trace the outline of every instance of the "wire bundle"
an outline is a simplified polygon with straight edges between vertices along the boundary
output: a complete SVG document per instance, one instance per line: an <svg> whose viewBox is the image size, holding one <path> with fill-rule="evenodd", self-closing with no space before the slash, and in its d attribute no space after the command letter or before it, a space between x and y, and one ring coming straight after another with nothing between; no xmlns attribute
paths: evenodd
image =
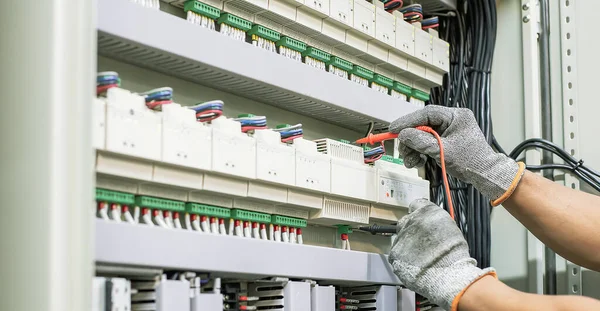
<svg viewBox="0 0 600 311"><path fill-rule="evenodd" d="M193 106L188 107L196 112L196 117L197 121L202 122L209 122L221 116L222 116L224 103L220 100L213 100L207 102L199 103Z"/></svg>
<svg viewBox="0 0 600 311"><path fill-rule="evenodd" d="M244 114L237 116L239 117L233 120L237 121L241 123L241 130L245 133L249 131L253 131L259 129L265 129L267 128L267 124L266 117L264 116L257 116L250 114Z"/></svg>
<svg viewBox="0 0 600 311"><path fill-rule="evenodd" d="M439 27L439 17L435 16L434 16L422 20L421 25L422 23L422 29L424 30L428 29L435 28Z"/></svg>
<svg viewBox="0 0 600 311"><path fill-rule="evenodd" d="M382 158L385 153L385 149L383 143L379 146L371 149L364 148L364 163L367 164L373 163L378 160Z"/></svg>
<svg viewBox="0 0 600 311"><path fill-rule="evenodd" d="M539 148L548 151L561 158L564 162L563 164L551 163L553 164L531 165L527 165L527 169L534 171L548 170L552 170L556 169L571 172L595 190L600 192L600 173L584 165L584 160L578 160L555 144L546 140L538 138L534 138L526 140L517 146L515 148L508 156L516 160L524 151L534 148Z"/></svg>
<svg viewBox="0 0 600 311"><path fill-rule="evenodd" d="M107 71L105 72L99 72L97 75L97 79L96 84L97 82L96 92L97 96L105 94L108 89L115 87L119 87L121 83L118 73L113 71Z"/></svg>
<svg viewBox="0 0 600 311"><path fill-rule="evenodd" d="M419 4L414 4L401 8L400 9L400 10L403 14L404 18L405 21L410 23L419 22L424 19L423 18L423 10L421 5Z"/></svg>
<svg viewBox="0 0 600 311"><path fill-rule="evenodd" d="M275 131L280 133L281 137L281 142L285 143L289 143L293 142L294 139L300 138L304 135L303 134L302 124L291 125L287 124L282 124L284 125L278 125L276 129L272 129Z"/></svg>
<svg viewBox="0 0 600 311"><path fill-rule="evenodd" d="M169 87L161 87L144 92L139 94L145 98L146 106L150 109L160 111L162 110L162 105L168 104L172 104L173 89Z"/></svg>
<svg viewBox="0 0 600 311"><path fill-rule="evenodd" d="M492 132L490 91L491 85L491 69L496 38L497 21L496 16L496 5L494 0L459 0L457 12L451 12L444 17L438 18L441 38L450 43L450 72L444 79L444 86L432 89L429 104L468 108L472 110L481 129L489 143L493 144L494 138ZM484 197L471 186L450 176L449 181L452 200L455 210L457 224L462 231L469 245L470 255L477 260L479 267L490 267L491 237L490 222L491 208L488 198ZM448 202L445 202L442 180L442 173L435 161L429 160L426 166L426 174L431 183L431 197L434 202L448 208Z"/></svg>
<svg viewBox="0 0 600 311"><path fill-rule="evenodd" d="M384 6L385 10L389 13L392 13L397 10L402 8L403 4L403 1L401 0L386 0L388 1L384 1Z"/></svg>

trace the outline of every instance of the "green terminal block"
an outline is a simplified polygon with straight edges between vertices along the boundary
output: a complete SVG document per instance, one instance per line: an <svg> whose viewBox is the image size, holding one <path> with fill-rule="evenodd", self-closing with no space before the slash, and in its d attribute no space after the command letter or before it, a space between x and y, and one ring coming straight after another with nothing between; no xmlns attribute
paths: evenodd
<svg viewBox="0 0 600 311"><path fill-rule="evenodd" d="M126 193L97 188L96 189L96 201L100 202L104 202L120 204L125 205L135 205L135 195L133 194Z"/></svg>
<svg viewBox="0 0 600 311"><path fill-rule="evenodd" d="M336 56L331 56L330 60L331 61L327 62L327 65L336 67L337 68L350 72L352 71L354 66L351 62Z"/></svg>
<svg viewBox="0 0 600 311"><path fill-rule="evenodd" d="M353 232L351 226L347 225L336 225L338 234L348 234Z"/></svg>
<svg viewBox="0 0 600 311"><path fill-rule="evenodd" d="M271 215L269 214L262 213L243 210L237 209L233 209L231 212L231 218L238 220L244 221L248 221L262 223L270 223L271 219Z"/></svg>
<svg viewBox="0 0 600 311"><path fill-rule="evenodd" d="M394 84L394 81L391 79L385 76L379 74L375 74L373 79L370 81L375 83L388 88L392 88Z"/></svg>
<svg viewBox="0 0 600 311"><path fill-rule="evenodd" d="M276 126L277 129L291 127L291 125L289 124L280 124Z"/></svg>
<svg viewBox="0 0 600 311"><path fill-rule="evenodd" d="M239 113L238 118L251 118L256 116L253 114L240 114Z"/></svg>
<svg viewBox="0 0 600 311"><path fill-rule="evenodd" d="M266 39L275 42L279 41L281 38L281 36L279 32L273 30L263 26L255 24L252 27L247 33L250 35L255 35L264 39Z"/></svg>
<svg viewBox="0 0 600 311"><path fill-rule="evenodd" d="M250 30L252 27L252 22L232 14L228 13L222 13L220 17L217 19L217 23L220 24L226 24L233 27L241 30L246 32Z"/></svg>
<svg viewBox="0 0 600 311"><path fill-rule="evenodd" d="M351 144L351 142L349 140L341 139L340 138L339 142L347 144Z"/></svg>
<svg viewBox="0 0 600 311"><path fill-rule="evenodd" d="M191 11L200 15L205 16L214 20L218 19L221 15L221 11L219 9L195 0L190 0L192 1L187 1L184 6L184 11L186 12Z"/></svg>
<svg viewBox="0 0 600 311"><path fill-rule="evenodd" d="M277 215L272 215L271 218L271 223L274 225L287 226L297 228L303 228L307 226L307 221L304 219L295 218Z"/></svg>
<svg viewBox="0 0 600 311"><path fill-rule="evenodd" d="M154 209L167 210L181 212L185 211L185 203L183 202L177 201L158 198L146 196L136 196L135 201L137 206L145 208L150 208Z"/></svg>
<svg viewBox="0 0 600 311"><path fill-rule="evenodd" d="M355 64L351 72L351 73L357 76L361 77L370 81L373 80L374 76L374 72L363 67L356 65Z"/></svg>
<svg viewBox="0 0 600 311"><path fill-rule="evenodd" d="M388 155L384 155L380 160L396 164L401 165L405 164L404 163L403 160L399 158L395 158L392 156Z"/></svg>
<svg viewBox="0 0 600 311"><path fill-rule="evenodd" d="M428 93L421 91L417 89L412 89L411 97L424 101L428 101L430 97L430 96Z"/></svg>
<svg viewBox="0 0 600 311"><path fill-rule="evenodd" d="M306 43L300 41L292 38L291 37L283 36L280 40L276 42L277 47L283 46L296 51L302 53L306 51L307 47Z"/></svg>
<svg viewBox="0 0 600 311"><path fill-rule="evenodd" d="M412 95L412 88L409 86L405 84L401 83L397 81L394 81L392 89L400 93L405 95L410 96Z"/></svg>
<svg viewBox="0 0 600 311"><path fill-rule="evenodd" d="M331 58L331 54L328 53L319 49L312 47L309 46L302 54L303 57L310 57L326 63L328 63L329 62Z"/></svg>
<svg viewBox="0 0 600 311"><path fill-rule="evenodd" d="M203 215L207 216L227 219L231 218L231 209L202 204L189 202L185 204L185 211L191 214Z"/></svg>

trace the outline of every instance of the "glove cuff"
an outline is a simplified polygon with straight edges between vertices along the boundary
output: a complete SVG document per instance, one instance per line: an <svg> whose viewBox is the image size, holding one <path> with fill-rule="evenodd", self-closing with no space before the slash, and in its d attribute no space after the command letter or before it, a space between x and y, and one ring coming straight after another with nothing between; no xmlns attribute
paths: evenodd
<svg viewBox="0 0 600 311"><path fill-rule="evenodd" d="M465 293L470 287L473 284L482 278L489 275L495 277L493 278L497 278L497 276L496 271L492 268L487 268L482 270L482 273L469 284L460 292L456 295L452 302L450 307L450 311L458 311L458 308L459 302L462 297Z"/></svg>
<svg viewBox="0 0 600 311"><path fill-rule="evenodd" d="M519 166L517 173L514 177L508 189L498 198L494 200L489 201L493 207L497 206L501 204L505 201L513 194L521 180L523 175L525 171L526 165L522 162L518 162L518 166Z"/></svg>

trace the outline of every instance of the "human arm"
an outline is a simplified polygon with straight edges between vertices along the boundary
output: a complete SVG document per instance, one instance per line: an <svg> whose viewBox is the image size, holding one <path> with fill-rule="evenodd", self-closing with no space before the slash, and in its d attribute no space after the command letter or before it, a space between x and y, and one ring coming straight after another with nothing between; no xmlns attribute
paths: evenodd
<svg viewBox="0 0 600 311"><path fill-rule="evenodd" d="M390 125L390 131L399 133L399 151L407 166L412 167L422 165L428 156L439 161L439 146L433 136L413 128L422 125L428 125L437 131L442 138L445 151L446 164L449 174L471 184L496 204L502 203L504 207L542 241L562 256L569 260L591 269L600 270L600 253L594 251L600 248L600 198L564 187L529 172L524 172L523 166L502 154L498 154L491 149L480 130L471 111L467 109L450 108L438 106L428 106L423 109L399 119Z"/></svg>
<svg viewBox="0 0 600 311"><path fill-rule="evenodd" d="M524 176L512 195L503 203L504 207L539 239L563 257L579 265L595 270L600 271L600 224L600 197L568 188L530 172L525 172Z"/></svg>
<svg viewBox="0 0 600 311"><path fill-rule="evenodd" d="M483 310L506 311L511 311L515 310L528 311L546 310L551 311L586 310L593 310L600 309L600 301L582 296L547 296L532 294L521 292L511 288L500 281L490 276L486 276L471 285L464 294L458 305L459 311L479 311Z"/></svg>
<svg viewBox="0 0 600 311"><path fill-rule="evenodd" d="M427 200L421 199L410 204L411 213L400 220L397 226L397 237L390 252L389 260L395 273L404 286L428 298L432 302L448 310L456 311L491 310L495 311L514 310L547 310L551 311L591 309L600 309L600 301L577 296L544 296L524 293L510 288L495 278L495 272L492 268L482 269L476 267L474 259L470 258L466 241L447 212Z"/></svg>

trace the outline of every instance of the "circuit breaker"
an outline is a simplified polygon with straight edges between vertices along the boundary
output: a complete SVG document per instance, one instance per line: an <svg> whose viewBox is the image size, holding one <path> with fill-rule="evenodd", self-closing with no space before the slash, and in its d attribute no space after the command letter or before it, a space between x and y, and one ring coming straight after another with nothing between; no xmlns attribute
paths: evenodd
<svg viewBox="0 0 600 311"><path fill-rule="evenodd" d="M294 167L295 161L295 149L290 145L281 142L281 135L277 132L270 130L257 130L254 135L256 142L256 177L261 180L288 185L294 185L295 179L295 171Z"/></svg>
<svg viewBox="0 0 600 311"><path fill-rule="evenodd" d="M370 36L371 37L375 37L375 5L363 0L354 0L354 29L355 29Z"/></svg>
<svg viewBox="0 0 600 311"><path fill-rule="evenodd" d="M419 177L416 169L407 169L400 163L389 162L381 160L376 162L377 172L377 196L376 200L378 203L396 206L408 207L410 203L416 199L425 198L429 198L429 182Z"/></svg>
<svg viewBox="0 0 600 311"><path fill-rule="evenodd" d="M411 24L404 21L403 18L396 17L395 34L396 38L395 43L395 47L399 50L409 55L415 55L415 27ZM401 16L400 13L396 15Z"/></svg>
<svg viewBox="0 0 600 311"><path fill-rule="evenodd" d="M213 120L211 125L212 131L212 170L216 172L253 179L256 177L256 146L255 139L241 132L241 126L239 122L222 117Z"/></svg>
<svg viewBox="0 0 600 311"><path fill-rule="evenodd" d="M163 122L162 129L162 160L167 163L207 170L211 169L212 147L212 132L210 128L202 123L196 121L195 112L192 110L173 103L169 105L164 105L162 113Z"/></svg>
<svg viewBox="0 0 600 311"><path fill-rule="evenodd" d="M433 54L432 56L433 46L433 36L427 32L420 29L414 28L415 34L415 52L414 56L423 61L431 65L433 61Z"/></svg>
<svg viewBox="0 0 600 311"><path fill-rule="evenodd" d="M330 0L330 10L329 17L337 21L352 27L354 24L354 16L353 12L354 8L354 0Z"/></svg>
<svg viewBox="0 0 600 311"><path fill-rule="evenodd" d="M388 13L385 9L380 7L376 7L376 12L375 19L376 23L375 28L375 37L380 41L392 47L396 47L396 19L395 15Z"/></svg>
<svg viewBox="0 0 600 311"><path fill-rule="evenodd" d="M296 150L295 162L296 176L296 186L307 189L323 192L330 192L331 188L330 182L331 178L330 172L331 166L331 159L326 155L322 154L317 151L316 143L301 138L294 141L294 146Z"/></svg>
<svg viewBox="0 0 600 311"><path fill-rule="evenodd" d="M433 37L433 50L432 57L433 65L437 67L445 72L448 72L450 64L449 57L449 43L436 37Z"/></svg>
<svg viewBox="0 0 600 311"><path fill-rule="evenodd" d="M110 88L107 92L106 137L106 150L114 152L154 160L161 160L161 120L160 115L156 112L147 108L143 97L120 88Z"/></svg>

